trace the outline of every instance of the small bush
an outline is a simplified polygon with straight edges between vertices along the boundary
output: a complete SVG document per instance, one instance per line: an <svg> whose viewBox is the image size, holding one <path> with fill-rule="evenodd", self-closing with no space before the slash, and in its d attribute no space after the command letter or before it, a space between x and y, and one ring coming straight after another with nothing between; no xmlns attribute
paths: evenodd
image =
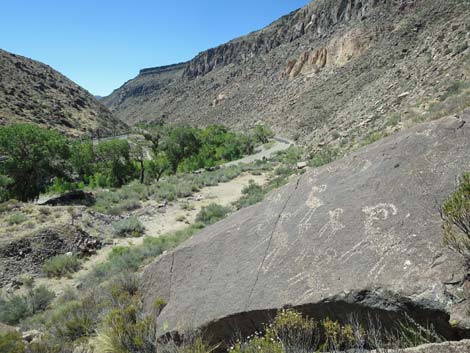
<svg viewBox="0 0 470 353"><path fill-rule="evenodd" d="M314 153L309 163L310 167L319 167L327 164L332 162L337 159L340 158L341 154L339 150L334 148L331 148L327 147L318 152Z"/></svg>
<svg viewBox="0 0 470 353"><path fill-rule="evenodd" d="M141 222L137 217L133 216L123 220L118 221L113 224L113 230L115 235L119 237L124 237L128 236L137 237L141 236L145 232L145 228Z"/></svg>
<svg viewBox="0 0 470 353"><path fill-rule="evenodd" d="M11 225L18 225L26 221L27 220L27 216L21 212L15 212L15 213L11 215L8 219L8 224Z"/></svg>
<svg viewBox="0 0 470 353"><path fill-rule="evenodd" d="M196 219L197 222L200 222L206 225L212 224L224 218L230 211L230 209L214 203L207 206L202 207L201 211L197 214Z"/></svg>
<svg viewBox="0 0 470 353"><path fill-rule="evenodd" d="M0 352L11 353L25 353L26 349L25 344L24 344L20 333L15 332L11 332L11 333L0 334Z"/></svg>
<svg viewBox="0 0 470 353"><path fill-rule="evenodd" d="M459 184L455 192L444 203L441 210L441 214L444 222L443 226L444 234L444 242L452 249L463 255L470 265L470 173L464 173L459 180Z"/></svg>
<svg viewBox="0 0 470 353"><path fill-rule="evenodd" d="M107 261L96 266L84 278L84 283L88 286L92 286L110 277L125 271L137 271L147 260L152 259L166 251L174 248L192 236L205 226L200 223L196 223L182 230L158 237L151 237L145 238L142 245L129 247L121 247L123 246L114 247L112 251L109 255Z"/></svg>
<svg viewBox="0 0 470 353"><path fill-rule="evenodd" d="M39 312L45 310L55 297L55 294L47 289L43 284L37 288L31 289L24 295L18 295L4 296L0 297L0 321L12 325L18 324L22 320Z"/></svg>
<svg viewBox="0 0 470 353"><path fill-rule="evenodd" d="M248 186L243 187L242 192L243 195L236 203L237 210L257 203L263 200L265 193L264 188L257 184L252 180L250 180Z"/></svg>
<svg viewBox="0 0 470 353"><path fill-rule="evenodd" d="M17 324L21 320L30 315L27 298L25 296L15 295L11 296L5 297L0 298L0 321L12 325Z"/></svg>
<svg viewBox="0 0 470 353"><path fill-rule="evenodd" d="M45 262L43 266L43 270L44 274L48 277L56 277L58 278L69 275L76 272L80 269L80 261L76 255L69 256L67 255L58 255L49 259Z"/></svg>
<svg viewBox="0 0 470 353"><path fill-rule="evenodd" d="M108 314L103 330L99 333L94 342L100 352L110 352L123 353L128 352L151 353L155 352L156 333L155 320L153 315L142 318L140 314L137 299L127 307L115 309Z"/></svg>

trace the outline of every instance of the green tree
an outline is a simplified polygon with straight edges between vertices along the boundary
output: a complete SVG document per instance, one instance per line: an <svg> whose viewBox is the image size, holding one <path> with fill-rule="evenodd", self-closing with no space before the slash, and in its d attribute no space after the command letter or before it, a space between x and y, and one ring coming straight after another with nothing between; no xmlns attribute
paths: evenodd
<svg viewBox="0 0 470 353"><path fill-rule="evenodd" d="M263 144L269 142L270 138L274 137L274 132L268 127L264 125L258 124L260 125L256 125L253 131L256 140Z"/></svg>
<svg viewBox="0 0 470 353"><path fill-rule="evenodd" d="M3 175L0 174L0 202L2 202L7 201L9 197L9 193L8 188L13 182L13 180L7 176Z"/></svg>
<svg viewBox="0 0 470 353"><path fill-rule="evenodd" d="M164 152L160 152L150 161L149 162L148 166L149 176L157 181L161 180L160 179L166 171L170 168L170 164L169 160L167 156Z"/></svg>
<svg viewBox="0 0 470 353"><path fill-rule="evenodd" d="M101 173L110 179L113 186L119 187L132 179L135 174L135 169L131 159L131 148L128 142L124 140L116 139L102 142L96 147L97 168Z"/></svg>
<svg viewBox="0 0 470 353"><path fill-rule="evenodd" d="M139 176L140 183L144 184L145 174L145 170L146 152L144 147L141 142L137 142L132 148L132 155L139 165L139 172L140 178Z"/></svg>
<svg viewBox="0 0 470 353"><path fill-rule="evenodd" d="M79 176L81 180L85 180L85 178L94 174L95 162L95 155L92 142L86 141L88 142L76 142L72 144L71 148L70 161L74 170Z"/></svg>
<svg viewBox="0 0 470 353"><path fill-rule="evenodd" d="M69 150L66 139L61 135L55 131L28 124L14 124L0 128L0 154L9 156L8 159L0 164L0 173L9 176L13 181L8 187L10 195L21 201L33 200L39 196L40 192L44 191L46 185L53 176L65 176L69 170L69 168L66 162L69 156Z"/></svg>
<svg viewBox="0 0 470 353"><path fill-rule="evenodd" d="M171 130L165 141L164 150L167 156L173 173L176 173L179 165L184 159L198 153L201 144L196 134L194 129L187 127L178 127Z"/></svg>

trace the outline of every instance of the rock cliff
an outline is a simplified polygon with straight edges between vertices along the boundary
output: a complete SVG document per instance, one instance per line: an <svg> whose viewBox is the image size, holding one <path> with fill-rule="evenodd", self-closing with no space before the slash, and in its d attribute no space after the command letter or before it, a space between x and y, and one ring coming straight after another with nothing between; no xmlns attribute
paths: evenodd
<svg viewBox="0 0 470 353"><path fill-rule="evenodd" d="M171 72L142 75L128 82L102 101L121 119L131 124L143 120L164 119L168 121L202 125L220 123L244 130L262 120L280 134L310 145L341 144L354 143L371 131L383 130L398 123L397 128L419 121L442 117L469 106L468 85L470 74L470 4L465 0L437 0L415 1L383 0L317 0L260 30L204 52ZM460 92L454 88L463 83L466 88L466 98L455 98ZM220 95L226 98L214 103Z"/></svg>

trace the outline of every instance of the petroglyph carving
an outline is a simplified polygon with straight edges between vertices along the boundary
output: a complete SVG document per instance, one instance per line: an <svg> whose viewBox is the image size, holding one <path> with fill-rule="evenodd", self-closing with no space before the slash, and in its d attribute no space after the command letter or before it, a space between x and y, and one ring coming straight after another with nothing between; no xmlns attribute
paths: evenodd
<svg viewBox="0 0 470 353"><path fill-rule="evenodd" d="M361 254L362 250L366 247L368 252L375 252L377 256L377 262L373 267L367 276L372 276L376 280L384 268L384 261L386 253L393 250L398 244L395 236L389 231L384 230L376 224L379 222L386 221L391 216L396 216L398 211L395 205L387 203L381 203L375 206L365 206L362 210L365 215L364 228L365 237L339 258L345 262L347 261L356 255Z"/></svg>

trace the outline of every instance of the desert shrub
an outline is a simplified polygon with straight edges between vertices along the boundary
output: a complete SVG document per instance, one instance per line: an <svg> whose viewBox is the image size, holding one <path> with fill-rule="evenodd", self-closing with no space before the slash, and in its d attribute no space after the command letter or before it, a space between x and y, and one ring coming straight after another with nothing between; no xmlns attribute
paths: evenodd
<svg viewBox="0 0 470 353"><path fill-rule="evenodd" d="M9 324L14 325L26 318L46 309L47 307L55 297L55 294L47 289L43 284L41 286L28 290L26 294L18 295L15 294L11 295L2 295L0 298L0 321Z"/></svg>
<svg viewBox="0 0 470 353"><path fill-rule="evenodd" d="M51 328L53 333L60 339L65 340L74 341L82 337L88 336L94 332L98 321L99 307L96 302L89 297L86 297L80 301L74 300L63 304L54 310L51 316Z"/></svg>
<svg viewBox="0 0 470 353"><path fill-rule="evenodd" d="M319 167L332 162L337 159L340 158L341 154L339 150L334 148L327 147L313 154L310 159L309 164L311 167Z"/></svg>
<svg viewBox="0 0 470 353"><path fill-rule="evenodd" d="M366 135L360 142L360 146L362 147L373 143L387 136L388 135L384 132L380 131L375 131L377 132L372 132Z"/></svg>
<svg viewBox="0 0 470 353"><path fill-rule="evenodd" d="M32 288L35 280L34 277L29 274L25 274L21 276L21 281L25 287L26 286L28 288Z"/></svg>
<svg viewBox="0 0 470 353"><path fill-rule="evenodd" d="M226 207L213 203L209 205L202 207L201 211L197 214L196 219L197 222L200 222L206 225L212 224L222 219L230 212L230 208Z"/></svg>
<svg viewBox="0 0 470 353"><path fill-rule="evenodd" d="M26 221L27 220L27 216L24 213L20 212L15 212L15 213L11 215L8 219L8 224L11 225L18 225Z"/></svg>
<svg viewBox="0 0 470 353"><path fill-rule="evenodd" d="M39 210L38 210L41 215L48 216L51 214L51 209L46 206L47 207L42 206L44 207L39 208Z"/></svg>
<svg viewBox="0 0 470 353"><path fill-rule="evenodd" d="M282 165L280 166L274 170L274 174L277 176L289 176L293 174L292 169L292 167L289 167L287 166Z"/></svg>
<svg viewBox="0 0 470 353"><path fill-rule="evenodd" d="M207 342L205 342L201 333L199 330L189 329L185 329L179 336L175 338L170 336L159 340L156 352L169 353L211 353L218 350L219 345L210 346ZM261 353L266 351L260 350Z"/></svg>
<svg viewBox="0 0 470 353"><path fill-rule="evenodd" d="M0 352L11 353L25 353L26 351L26 347L23 341L20 333L16 332L12 332L8 333L0 334Z"/></svg>
<svg viewBox="0 0 470 353"><path fill-rule="evenodd" d="M141 222L137 217L132 216L126 219L121 220L113 223L113 231L116 236L123 237L130 236L137 237L141 236L144 232L145 228Z"/></svg>
<svg viewBox="0 0 470 353"><path fill-rule="evenodd" d="M236 203L237 210L257 203L263 200L265 195L265 191L262 186L258 185L252 180L250 180L248 185L241 190L243 195Z"/></svg>
<svg viewBox="0 0 470 353"><path fill-rule="evenodd" d="M69 275L76 272L80 269L80 262L79 258L75 255L57 255L47 260L44 264L42 269L44 273L47 277L56 277L58 278Z"/></svg>
<svg viewBox="0 0 470 353"><path fill-rule="evenodd" d="M141 203L139 200L140 195L136 192L131 189L125 187L121 189L113 191L101 191L96 194L96 201L93 207L96 211L112 215L121 215L122 213L131 211L137 209L141 207Z"/></svg>
<svg viewBox="0 0 470 353"><path fill-rule="evenodd" d="M304 153L302 147L292 146L287 149L283 151L277 152L276 156L274 158L275 160L280 162L284 164L291 165L295 164L301 160L303 153Z"/></svg>
<svg viewBox="0 0 470 353"><path fill-rule="evenodd" d="M125 271L137 271L147 260L152 259L166 251L174 248L189 238L201 229L204 225L200 223L196 223L182 230L158 237L151 237L145 238L142 245L128 247L118 246L113 248L106 261L95 266L83 279L86 286L92 286L110 277Z"/></svg>
<svg viewBox="0 0 470 353"><path fill-rule="evenodd" d="M344 326L339 323L328 318L325 318L321 323L322 330L324 335L324 341L321 345L321 349L323 350L327 349L334 352L343 350L353 348L355 343L355 337L352 326L348 325Z"/></svg>
<svg viewBox="0 0 470 353"><path fill-rule="evenodd" d="M282 346L284 352L290 353L299 352L306 352L314 351L318 343L319 333L318 323L311 319L303 317L299 312L290 309L279 312L268 330L268 335L273 336L277 339Z"/></svg>
<svg viewBox="0 0 470 353"><path fill-rule="evenodd" d="M12 325L17 324L21 320L29 315L30 311L29 310L27 299L25 296L19 295L11 295L13 296L0 297L0 321Z"/></svg>
<svg viewBox="0 0 470 353"><path fill-rule="evenodd" d="M153 315L146 316L142 317L139 308L138 300L133 300L133 302L125 307L112 310L107 316L101 332L99 332L94 342L100 352L127 353L131 352L138 353L154 353L157 339L156 334L155 320Z"/></svg>
<svg viewBox="0 0 470 353"><path fill-rule="evenodd" d="M274 132L268 127L264 125L259 124L258 126L257 124L253 130L253 132L255 140L259 142L260 143L264 144L268 143L270 138L274 137Z"/></svg>
<svg viewBox="0 0 470 353"><path fill-rule="evenodd" d="M192 204L188 202L182 202L181 204L181 208L186 211L190 211L195 210L195 206Z"/></svg>
<svg viewBox="0 0 470 353"><path fill-rule="evenodd" d="M444 203L441 209L441 213L443 220L444 240L446 245L463 255L470 264L470 173L465 173L460 177L458 186L454 192Z"/></svg>
<svg viewBox="0 0 470 353"><path fill-rule="evenodd" d="M83 189L86 185L82 182L78 183L68 181L63 178L57 177L55 179L54 177L52 184L47 187L46 192L49 193L55 193L60 194L79 189Z"/></svg>
<svg viewBox="0 0 470 353"><path fill-rule="evenodd" d="M93 189L96 188L108 188L113 186L112 180L109 176L99 172L97 172L87 178L88 183L89 187Z"/></svg>
<svg viewBox="0 0 470 353"><path fill-rule="evenodd" d="M41 285L28 291L27 298L29 305L31 313L33 314L37 312L45 310L55 297L55 294L47 289L46 285Z"/></svg>

